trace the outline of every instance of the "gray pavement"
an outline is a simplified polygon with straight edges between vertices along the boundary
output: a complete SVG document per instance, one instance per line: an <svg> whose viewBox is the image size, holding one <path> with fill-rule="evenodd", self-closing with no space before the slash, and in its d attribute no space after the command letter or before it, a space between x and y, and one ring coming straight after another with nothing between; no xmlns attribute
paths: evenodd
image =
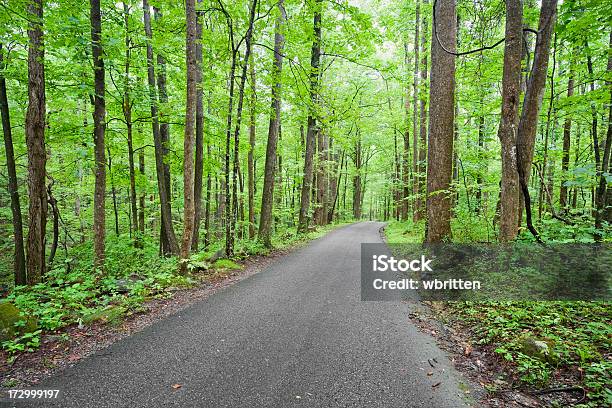
<svg viewBox="0 0 612 408"><path fill-rule="evenodd" d="M280 258L264 270L83 360L36 388L61 388L63 396L55 405L45 402L44 406L79 407L399 407L456 408L466 406L461 378L432 338L420 332L408 319L410 305L399 302L360 302L360 242L381 242L379 234L382 223L364 222L340 228L296 251ZM440 363L433 369L426 360L434 358ZM173 389L172 384L181 384L180 389Z"/></svg>

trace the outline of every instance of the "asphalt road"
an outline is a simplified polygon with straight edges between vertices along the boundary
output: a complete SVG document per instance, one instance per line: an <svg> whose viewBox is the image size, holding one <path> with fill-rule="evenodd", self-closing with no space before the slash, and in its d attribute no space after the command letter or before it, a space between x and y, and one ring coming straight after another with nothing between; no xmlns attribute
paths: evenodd
<svg viewBox="0 0 612 408"><path fill-rule="evenodd" d="M398 407L457 408L466 406L460 384L461 378L431 337L421 333L408 320L410 305L400 302L366 302L360 300L360 242L381 242L379 234L381 223L363 222L338 229L300 249L279 259L266 269L81 361L45 382L39 388L59 388L63 394L60 401L45 406L78 407ZM434 358L440 363L433 370L427 360ZM172 384L182 384L178 390Z"/></svg>

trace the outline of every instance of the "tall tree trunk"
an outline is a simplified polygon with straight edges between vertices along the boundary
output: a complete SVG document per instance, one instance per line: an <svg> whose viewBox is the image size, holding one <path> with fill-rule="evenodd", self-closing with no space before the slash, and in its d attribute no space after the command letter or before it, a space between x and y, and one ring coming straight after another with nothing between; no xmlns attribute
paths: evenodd
<svg viewBox="0 0 612 408"><path fill-rule="evenodd" d="M153 134L154 138L157 181L160 200L162 229L168 245L168 249L171 254L179 254L178 244L172 223L171 206L169 199L169 184L166 184L166 175L164 159L164 143L163 143L159 124L157 94L155 76L155 67L153 59L152 38L150 8L147 0L143 0L144 20L144 25L147 42L147 71L151 110Z"/></svg>
<svg viewBox="0 0 612 408"><path fill-rule="evenodd" d="M422 22L421 47L422 58L421 61L421 86L420 111L419 142L418 165L418 170L416 188L415 209L412 220L417 221L423 219L425 212L425 195L426 181L425 177L426 169L427 151L428 147L427 143L427 98L425 90L427 86L428 64L427 34L428 28L427 15L423 14Z"/></svg>
<svg viewBox="0 0 612 408"><path fill-rule="evenodd" d="M116 189L115 187L112 166L112 158L110 150L110 147L106 147L106 151L108 156L108 172L110 177L111 191L111 195L113 203L114 218L115 224L115 233L117 237L119 234L119 220Z"/></svg>
<svg viewBox="0 0 612 408"><path fill-rule="evenodd" d="M404 106L405 116L405 128L403 134L402 170L401 195L401 219L406 220L408 216L409 202L410 165L410 133L409 129L410 121L410 98L411 94L410 90L411 86L407 82L406 87ZM408 52L408 44L404 43L404 62L407 76L409 72L410 62Z"/></svg>
<svg viewBox="0 0 612 408"><path fill-rule="evenodd" d="M164 173L163 178L165 185L164 193L166 202L170 208L170 223L172 223L171 216L171 207L172 195L170 166L167 159L169 153L170 137L170 127L164 111L167 107L168 99L166 82L166 61L164 56L158 52L157 55L157 85L159 102L163 109L158 109L159 121L159 128L161 140L163 164ZM161 214L162 221L160 231L160 235L161 253L168 255L174 254L172 249L171 238L164 226L167 215L163 210ZM161 22L162 15L158 7L153 7L155 21Z"/></svg>
<svg viewBox="0 0 612 408"><path fill-rule="evenodd" d="M361 136L358 128L357 133L358 140L355 145L354 157L355 173L353 177L353 218L356 220L360 220L362 215L362 204L363 194L361 173L362 161L362 147Z"/></svg>
<svg viewBox="0 0 612 408"><path fill-rule="evenodd" d="M232 199L231 208L226 209L228 216L225 221L230 223L226 228L226 254L229 256L233 255L233 251L234 233L238 209L238 196L237 192L239 159L239 139L244 98L244 93L251 50L255 16L257 5L257 0L253 0L249 8L250 14L248 28L245 37L245 50L244 61L239 88L238 101L236 113L236 121L234 133L234 149L232 179ZM226 197L226 205L230 204Z"/></svg>
<svg viewBox="0 0 612 408"><path fill-rule="evenodd" d="M451 228L450 223L451 213L450 186L452 174L454 119L455 63L455 56L444 50L443 46L452 52L456 50L456 12L454 0L438 0L435 5L434 15L435 15L431 49L430 99L429 116L429 133L427 175L427 228L426 241L431 243L451 240Z"/></svg>
<svg viewBox="0 0 612 408"><path fill-rule="evenodd" d="M124 0L123 4L125 32L125 73L124 90L123 111L127 132L128 155L129 171L130 195L130 204L132 223L131 230L134 234L134 242L137 247L141 246L140 238L138 232L138 221L137 198L135 176L135 165L134 160L133 137L132 106L130 95L131 90L129 76L130 76L131 50L131 41L129 24L130 10L128 5Z"/></svg>
<svg viewBox="0 0 612 408"><path fill-rule="evenodd" d="M326 132L320 129L317 135L317 163L316 186L315 200L316 204L313 215L314 223L318 225L324 225L326 218L326 214L327 210L326 206L327 184L326 185L327 177L326 173L327 161L327 156L328 150Z"/></svg>
<svg viewBox="0 0 612 408"><path fill-rule="evenodd" d="M283 32L286 19L286 14L283 0L278 1L279 14L276 20L275 31L275 40L273 60L273 86L271 90L271 113L270 115L264 172L264 181L262 193L262 199L258 237L263 242L266 247L271 247L272 210L274 198L274 185L275 177L277 143L280 124L281 92L281 82L283 54L285 39Z"/></svg>
<svg viewBox="0 0 612 408"><path fill-rule="evenodd" d="M205 210L205 226L204 249L207 249L210 243L211 231L211 193L212 181L210 165L207 165L206 197ZM206 143L207 149L207 157L211 158L211 143L208 139ZM207 110L209 114L211 113L210 102L211 104L210 98L211 92L209 89L207 105Z"/></svg>
<svg viewBox="0 0 612 408"><path fill-rule="evenodd" d="M29 43L28 52L28 106L26 116L26 126L25 130L28 155L28 170L29 224L26 251L27 251L27 283L31 285L39 283L46 270L45 249L45 239L47 207L47 197L45 183L46 174L45 123L46 115L44 58L43 11L42 0L32 0L28 6L28 12L30 19L28 30Z"/></svg>
<svg viewBox="0 0 612 408"><path fill-rule="evenodd" d="M180 271L184 274L187 270L187 259L189 258L194 229L195 217L194 188L194 158L196 107L197 101L197 84L199 77L198 70L198 66L196 54L197 28L195 4L195 0L185 0L186 16L186 58L187 80L186 110L185 117L184 142L183 179L184 187L183 191L184 195L184 224L180 257L181 257Z"/></svg>
<svg viewBox="0 0 612 408"><path fill-rule="evenodd" d="M251 88L251 93L249 101L249 150L247 156L247 174L248 180L247 184L248 194L248 223L249 239L253 239L255 236L255 219L254 196L255 183L254 160L254 154L256 134L256 81L254 65L254 61L252 61L249 68Z"/></svg>
<svg viewBox="0 0 612 408"><path fill-rule="evenodd" d="M606 84L610 93L610 99L608 115L608 125L606 137L603 147L603 154L601 166L597 173L599 178L596 191L595 214L595 240L600 242L603 238L602 229L603 224L603 220L609 214L605 214L607 201L609 201L607 190L607 180L605 173L610 170L610 157L612 153L612 81L607 80ZM607 66L607 72L609 76L612 72L612 32L610 33L609 52Z"/></svg>
<svg viewBox="0 0 612 408"><path fill-rule="evenodd" d="M311 188L313 176L313 160L317 128L316 109L319 99L318 95L319 89L319 68L321 56L321 28L322 0L315 0L314 8L313 29L314 34L311 52L311 65L309 91L310 99L307 128L305 155L304 156L304 168L302 185L298 226L298 233L307 233L309 221L309 211Z"/></svg>
<svg viewBox="0 0 612 408"><path fill-rule="evenodd" d="M95 178L94 199L94 267L100 271L104 271L105 247L105 199L106 177L105 142L105 72L104 68L101 26L100 0L90 0L91 14L91 32L94 75L94 87L95 91L93 119L94 131Z"/></svg>
<svg viewBox="0 0 612 408"><path fill-rule="evenodd" d="M566 117L563 128L563 151L561 164L562 178L560 188L560 206L562 211L567 213L569 208L568 193L568 189L565 183L567 179L567 174L569 170L569 164L571 141L571 128L572 124L571 115L566 113ZM571 63L568 84L567 97L570 98L573 96L574 80L574 76L573 63Z"/></svg>
<svg viewBox="0 0 612 408"><path fill-rule="evenodd" d="M16 170L9 110L6 85L5 77L2 73L8 64L3 61L4 57L1 42L0 45L0 112L2 123L8 178L8 190L11 200L12 217L14 245L14 278L16 286L26 284L25 254L24 249L22 218Z"/></svg>
<svg viewBox="0 0 612 408"><path fill-rule="evenodd" d="M506 17L504 63L502 87L502 100L501 119L498 134L501 145L502 168L500 202L500 219L499 242L507 242L514 240L518 232L519 204L519 185L516 155L516 139L519 116L518 117L521 77L522 28L522 0L506 0Z"/></svg>
<svg viewBox="0 0 612 408"><path fill-rule="evenodd" d="M419 50L420 45L419 44L421 17L420 16L420 0L416 0L414 48L415 55L414 60L413 85L413 139L412 154L413 178L412 176L414 198L413 213L413 220L418 209L418 198L415 196L419 193L418 160L418 121L419 115L418 111L419 93L419 65L420 61Z"/></svg>
<svg viewBox="0 0 612 408"><path fill-rule="evenodd" d="M203 67L202 38L202 16L196 14L196 39L195 50L197 67L196 68L196 102L195 125L195 159L194 182L194 228L192 236L192 250L197 252L199 244L199 233L201 221L203 180L203 155L204 143L203 139L204 121L203 92ZM197 0L198 5L202 4L202 0Z"/></svg>
<svg viewBox="0 0 612 408"><path fill-rule="evenodd" d="M142 191L139 200L140 201L139 206L138 223L140 232L144 237L145 229L145 195L146 195L145 191ZM141 177L145 177L145 166L144 147L139 150L139 172Z"/></svg>
<svg viewBox="0 0 612 408"><path fill-rule="evenodd" d="M531 73L528 81L519 122L516 145L521 196L525 199L530 199L524 196L524 192L529 182L534 153L535 139L539 114L546 82L551 40L554 29L557 11L557 0L543 0L541 8L537 37ZM521 200L518 223L520 222L524 201Z"/></svg>

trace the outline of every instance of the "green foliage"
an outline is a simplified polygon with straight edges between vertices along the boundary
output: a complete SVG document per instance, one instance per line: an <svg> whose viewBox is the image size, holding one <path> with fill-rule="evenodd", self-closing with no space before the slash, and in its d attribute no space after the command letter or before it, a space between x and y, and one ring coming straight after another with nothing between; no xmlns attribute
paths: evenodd
<svg viewBox="0 0 612 408"><path fill-rule="evenodd" d="M602 406L609 402L611 393L610 385L612 364L606 356L612 345L612 327L609 323L612 316L612 311L608 303L588 302L578 301L574 302L464 302L447 304L453 314L461 319L472 329L476 339L481 344L495 344L495 351L517 370L522 381L532 386L543 386L550 381L555 370L562 369L575 372L580 369L584 374L583 386L587 389L590 407ZM525 345L530 342L537 342L545 344L546 356Z"/></svg>

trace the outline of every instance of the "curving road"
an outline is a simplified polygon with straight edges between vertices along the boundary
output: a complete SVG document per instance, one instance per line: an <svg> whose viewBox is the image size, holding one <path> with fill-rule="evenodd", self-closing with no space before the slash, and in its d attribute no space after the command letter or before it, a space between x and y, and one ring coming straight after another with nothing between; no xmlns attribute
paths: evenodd
<svg viewBox="0 0 612 408"><path fill-rule="evenodd" d="M432 338L419 332L408 320L409 304L397 302L360 302L360 242L381 242L379 230L383 223L363 222L338 229L295 252L280 258L266 269L85 359L36 388L61 388L63 395L55 406L68 407L386 407L457 408L467 406L460 388L461 378ZM440 363L433 370L426 360L434 358ZM181 388L174 390L172 384L182 384Z"/></svg>

